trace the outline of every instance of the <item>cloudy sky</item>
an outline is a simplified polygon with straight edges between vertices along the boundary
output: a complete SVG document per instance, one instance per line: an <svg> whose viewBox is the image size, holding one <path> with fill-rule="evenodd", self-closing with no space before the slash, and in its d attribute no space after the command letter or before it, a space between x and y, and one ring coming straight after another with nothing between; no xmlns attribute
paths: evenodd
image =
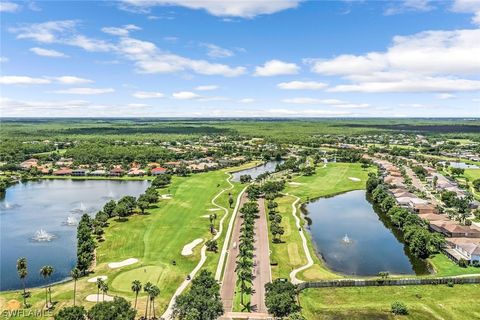
<svg viewBox="0 0 480 320"><path fill-rule="evenodd" d="M480 0L431 1L427 0L361 1L350 0L324 1L277 0L223 1L184 0L64 1L11 2L2 0L0 4L1 24L1 55L0 60L1 116L44 117L103 117L107 116L178 117L255 117L476 117L480 116Z"/></svg>

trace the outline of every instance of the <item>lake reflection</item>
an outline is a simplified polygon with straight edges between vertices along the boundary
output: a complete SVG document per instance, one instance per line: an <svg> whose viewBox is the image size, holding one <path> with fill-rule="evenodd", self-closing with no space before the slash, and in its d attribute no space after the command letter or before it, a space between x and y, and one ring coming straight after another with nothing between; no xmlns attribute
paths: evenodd
<svg viewBox="0 0 480 320"><path fill-rule="evenodd" d="M262 174L266 172L274 172L276 168L277 165L282 163L284 161L270 161L255 167L239 171L232 173L233 179L232 177L232 181L239 182L240 180L240 176L245 175L250 175L252 179L258 178L257 177L261 174Z"/></svg>
<svg viewBox="0 0 480 320"><path fill-rule="evenodd" d="M82 214L86 212L93 215L110 199L117 200L126 195L138 196L149 186L149 181L76 180L65 180L47 180L33 181L17 184L8 188L4 197L0 202L0 290L16 289L21 287L21 283L17 276L16 267L16 260L20 257L26 257L28 261L28 269L27 286L31 287L46 284L39 274L39 269L44 265L51 265L56 269L49 282L55 282L66 278L76 262L76 225Z"/></svg>
<svg viewBox="0 0 480 320"><path fill-rule="evenodd" d="M306 205L305 209L311 222L310 232L320 254L331 269L344 274L365 276L376 275L381 271L387 271L393 274L423 274L428 273L427 265L423 261L410 256L404 248L399 230L391 229L387 222L383 222L366 198L364 190L358 190L328 198L321 198Z"/></svg>

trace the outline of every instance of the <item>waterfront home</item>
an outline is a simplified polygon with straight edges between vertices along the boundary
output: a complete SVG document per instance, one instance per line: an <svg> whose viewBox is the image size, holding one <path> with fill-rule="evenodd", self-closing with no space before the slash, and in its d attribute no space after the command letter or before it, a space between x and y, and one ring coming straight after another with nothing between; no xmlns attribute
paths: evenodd
<svg viewBox="0 0 480 320"><path fill-rule="evenodd" d="M145 170L144 170L137 168L132 168L132 170L131 168L127 174L129 176L142 176L146 174Z"/></svg>
<svg viewBox="0 0 480 320"><path fill-rule="evenodd" d="M480 229L470 226L465 226L461 225L457 222L453 221L438 221L430 221L430 228L434 231L439 232L443 234L448 237L457 237L476 238L480 238Z"/></svg>
<svg viewBox="0 0 480 320"><path fill-rule="evenodd" d="M98 169L100 170L95 170L90 172L89 175L94 176L106 176L107 174L106 170L104 170Z"/></svg>
<svg viewBox="0 0 480 320"><path fill-rule="evenodd" d="M419 213L418 215L420 218L429 222L436 221L450 221L446 215L445 214L427 213Z"/></svg>
<svg viewBox="0 0 480 320"><path fill-rule="evenodd" d="M167 169L162 167L156 167L152 169L151 170L151 174L154 175L165 174L167 171Z"/></svg>
<svg viewBox="0 0 480 320"><path fill-rule="evenodd" d="M176 168L180 166L182 162L178 161L168 161L170 162L165 162L164 165L166 167L172 168Z"/></svg>
<svg viewBox="0 0 480 320"><path fill-rule="evenodd" d="M118 167L116 167L109 171L109 175L112 176L122 176L124 174L124 170Z"/></svg>
<svg viewBox="0 0 480 320"><path fill-rule="evenodd" d="M34 158L30 158L32 159L29 159L20 163L20 167L23 169L27 170L33 167L37 167L38 166L38 162L39 160Z"/></svg>
<svg viewBox="0 0 480 320"><path fill-rule="evenodd" d="M434 205L429 203L418 203L413 205L413 211L418 214L434 214L438 213L438 211Z"/></svg>
<svg viewBox="0 0 480 320"><path fill-rule="evenodd" d="M149 168L153 168L160 167L160 164L156 162L151 162L147 164L148 169Z"/></svg>
<svg viewBox="0 0 480 320"><path fill-rule="evenodd" d="M457 262L462 258L469 262L480 261L480 238L447 238L446 240L448 247L444 250L449 258Z"/></svg>
<svg viewBox="0 0 480 320"><path fill-rule="evenodd" d="M53 171L53 175L60 176L65 176L70 175L72 174L72 170L68 168L63 168Z"/></svg>
<svg viewBox="0 0 480 320"><path fill-rule="evenodd" d="M75 169L71 171L71 175L74 176L86 176L88 174L89 170L83 169Z"/></svg>

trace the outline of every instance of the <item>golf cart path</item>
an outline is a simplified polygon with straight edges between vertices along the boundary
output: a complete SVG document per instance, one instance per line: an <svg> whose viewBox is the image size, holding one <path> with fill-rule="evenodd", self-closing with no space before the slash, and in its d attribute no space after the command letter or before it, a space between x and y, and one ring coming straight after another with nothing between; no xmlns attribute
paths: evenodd
<svg viewBox="0 0 480 320"><path fill-rule="evenodd" d="M166 310L161 317L164 319L170 319L172 314L174 304L175 304L176 297L180 295L190 283L197 273L204 264L207 258L206 253L206 245L204 244L201 249L201 258L196 266L190 273L190 280L185 279L182 283L177 289L172 297ZM217 240L221 235L223 231L223 223L228 214L228 209L222 206L218 205L215 201L226 191L233 189L234 186L231 182L232 175L228 173L228 177L226 181L228 182L230 186L221 190L211 201L212 205L226 212L220 221L219 226L219 230L212 240Z"/></svg>
<svg viewBox="0 0 480 320"><path fill-rule="evenodd" d="M292 204L292 215L294 216L296 223L296 227L299 233L302 240L303 247L307 260L307 264L300 267L291 271L290 276L290 280L293 284L297 284L303 282L296 277L297 273L309 268L313 265L314 262L309 250L307 240L303 230L303 226L301 226L301 221L297 214L297 203L299 202L300 198L296 196L290 195L296 199Z"/></svg>

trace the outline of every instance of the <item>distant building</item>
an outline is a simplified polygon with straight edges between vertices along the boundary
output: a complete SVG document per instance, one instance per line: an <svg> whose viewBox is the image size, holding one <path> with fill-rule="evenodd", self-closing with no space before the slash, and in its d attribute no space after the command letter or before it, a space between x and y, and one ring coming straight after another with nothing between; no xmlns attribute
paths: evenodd
<svg viewBox="0 0 480 320"><path fill-rule="evenodd" d="M162 167L154 167L156 168L151 169L151 173L152 175L156 175L165 174L167 171L167 169Z"/></svg>

